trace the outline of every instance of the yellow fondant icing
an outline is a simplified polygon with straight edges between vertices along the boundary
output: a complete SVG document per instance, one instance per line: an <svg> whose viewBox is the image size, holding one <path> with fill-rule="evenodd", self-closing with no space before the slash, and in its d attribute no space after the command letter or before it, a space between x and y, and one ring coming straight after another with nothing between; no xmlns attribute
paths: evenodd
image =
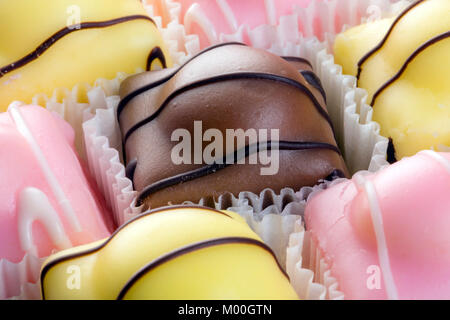
<svg viewBox="0 0 450 320"><path fill-rule="evenodd" d="M131 285L122 298L127 299L293 299L297 297L287 278L280 269L270 251L254 244L232 242L197 248L198 243L232 237L244 238L253 241L261 242L260 238L252 231L241 217L234 213L226 211L220 212L206 208L170 207L145 214L124 226L110 238L102 242L63 251L51 257L44 263L41 279L41 283L45 299L116 299L124 287L137 272L157 259L186 247L195 247L182 254L177 255L144 273ZM71 268L80 271L79 289L68 288L67 281L71 281L73 274L67 272Z"/></svg>
<svg viewBox="0 0 450 320"><path fill-rule="evenodd" d="M156 46L161 48L167 60L167 67L171 66L170 58L157 28L151 21L141 18L99 28L74 28L79 23L103 22L130 16L147 16L146 12L140 2L135 0L80 0L76 2L67 0L13 0L0 0L0 7L0 64L0 68L4 68L19 61L32 53L55 34L65 28L69 28L73 31L53 43L37 58L16 69L0 75L0 111L4 111L14 99L30 103L33 96L42 92L50 97L56 88L71 88L76 84L86 82L92 84L99 78L113 79L118 72L134 73L139 69L146 69L148 55Z"/></svg>
<svg viewBox="0 0 450 320"><path fill-rule="evenodd" d="M426 45L433 39L450 31L450 0L424 0L414 4L396 19L386 19L362 25L351 29L339 35L336 39L334 49L337 62L343 66L344 73L358 75L358 61L360 69L358 86L368 91L368 101L373 107L373 119L381 125L381 134L392 139L397 159L413 155L422 149L437 149L441 146L450 146L450 112L449 101L450 84L448 76L450 65L448 40L442 40L432 45ZM386 37L385 41L378 40Z"/></svg>

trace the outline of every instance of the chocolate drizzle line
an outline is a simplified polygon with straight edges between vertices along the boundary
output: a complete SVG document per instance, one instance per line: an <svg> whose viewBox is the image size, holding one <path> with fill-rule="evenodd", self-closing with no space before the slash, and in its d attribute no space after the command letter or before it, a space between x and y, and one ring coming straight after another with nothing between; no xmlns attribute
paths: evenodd
<svg viewBox="0 0 450 320"><path fill-rule="evenodd" d="M126 175L126 177L132 181L133 185L133 190L134 188L134 175L137 164L137 160L136 158L132 160L127 164L127 165L125 169Z"/></svg>
<svg viewBox="0 0 450 320"><path fill-rule="evenodd" d="M146 198L150 195L168 187L203 177L214 173L236 163L240 154L244 153L244 159L250 155L265 150L277 150L286 150L290 151L303 150L316 150L327 149L335 152L341 154L339 150L336 146L327 143L309 142L299 142L281 141L274 143L271 141L266 141L268 142L249 145L239 150L234 152L233 159L233 163L227 163L227 156L224 156L220 163L215 163L187 172L158 181L144 188L138 196L136 200L136 206L141 206Z"/></svg>
<svg viewBox="0 0 450 320"><path fill-rule="evenodd" d="M242 73L234 73L221 75L208 78L193 82L172 92L155 112L146 118L133 125L124 135L123 144L125 144L131 135L140 128L155 119L169 103L172 100L177 96L187 91L203 86L215 83L233 80L252 79L267 80L289 85L305 93L312 102L319 113L329 124L333 131L334 132L332 123L327 112L320 104L312 93L307 87L295 80L285 77L267 73L257 73L246 72Z"/></svg>
<svg viewBox="0 0 450 320"><path fill-rule="evenodd" d="M389 141L387 151L387 161L391 164L392 164L398 161L397 160L395 154L395 148L393 143L393 139L391 138L389 138Z"/></svg>
<svg viewBox="0 0 450 320"><path fill-rule="evenodd" d="M125 108L130 101L137 96L147 91L159 86L168 81L172 78L182 69L193 60L207 52L220 47L232 45L238 45L245 46L245 44L237 42L230 42L228 43L224 43L209 47L195 55L183 64L171 74L157 81L150 83L139 88L130 93L121 100L118 106L117 111L117 118L119 121L121 113Z"/></svg>
<svg viewBox="0 0 450 320"><path fill-rule="evenodd" d="M332 171L324 180L328 181L332 181L339 178L346 178L346 177L343 171L339 169L336 169Z"/></svg>
<svg viewBox="0 0 450 320"><path fill-rule="evenodd" d="M412 4L408 7L396 18L388 31L385 36L378 45L371 50L359 60L358 64L357 81L357 86L362 70L362 65L374 54L379 50L380 50L387 40L395 27L402 18L411 10L424 1L425 0L418 0L418 1Z"/></svg>
<svg viewBox="0 0 450 320"><path fill-rule="evenodd" d="M135 283L148 273L163 264L186 254L203 249L215 246L231 244L242 244L253 245L261 248L270 253L276 262L280 270L288 280L288 276L279 263L274 253L267 245L260 241L252 238L238 237L228 237L226 238L222 238L212 239L191 244L173 251L156 259L145 266L132 276L121 290L116 300L122 300Z"/></svg>
<svg viewBox="0 0 450 320"><path fill-rule="evenodd" d="M225 216L231 219L233 219L232 217L224 212L211 208L201 206L193 205L176 205L170 206L162 207L142 213L125 223L121 226L107 239L103 242L97 246L86 250L60 257L51 261L43 266L40 277L41 285L41 291L42 299L45 300L44 283L44 279L49 270L56 265L72 259L78 258L84 256L97 252L105 247L118 233L129 225L143 218L153 214L166 212L180 209L184 208L189 209L199 209L196 213L202 210L204 211L211 212Z"/></svg>
<svg viewBox="0 0 450 320"><path fill-rule="evenodd" d="M37 59L46 51L59 40L69 34L80 30L98 28L103 28L134 20L140 19L149 21L156 26L155 22L149 17L144 15L131 15L115 19L98 22L85 22L78 25L69 26L64 28L60 30L54 34L35 49L35 50L19 60L4 67L0 68L0 78L6 74L17 69L22 67L27 64Z"/></svg>
<svg viewBox="0 0 450 320"><path fill-rule="evenodd" d="M300 71L300 72L306 81L320 92L326 104L326 94L324 89L320 80L314 72L305 70Z"/></svg>
<svg viewBox="0 0 450 320"><path fill-rule="evenodd" d="M126 164L126 151L125 144L131 134L142 126L150 122L157 117L162 110L168 103L172 99L177 95L194 88L211 83L236 79L240 74L244 78L256 79L260 78L270 80L287 83L292 85L300 89L308 95L321 115L326 119L334 134L334 128L327 112L322 108L309 89L296 81L289 78L269 74L247 73L237 73L233 74L224 75L198 81L181 88L170 95L158 109L155 113L145 119L140 121L131 128L125 134L122 145L123 159ZM200 56L207 52L220 47L233 45L246 46L245 44L238 42L228 42L209 47L191 58L182 65L171 74L157 81L145 85L133 91L124 97L120 102L117 109L117 118L120 123L120 116L123 111L131 100L145 92L159 86L173 78L176 74L188 64ZM321 85L320 80L316 81L312 81L309 73L302 74L306 81L320 91L326 102L326 95ZM306 63L312 67L311 63L307 60L299 57L281 57L287 61L298 61Z"/></svg>
<svg viewBox="0 0 450 320"><path fill-rule="evenodd" d="M163 68L167 68L167 65L165 57L163 52L161 48L159 47L155 47L150 53L147 60L146 71L150 71L152 64L155 60L159 60Z"/></svg>
<svg viewBox="0 0 450 320"><path fill-rule="evenodd" d="M308 65L313 69L313 67L310 61L304 58L291 56L282 56L280 57L287 61L295 61L307 64Z"/></svg>
<svg viewBox="0 0 450 320"><path fill-rule="evenodd" d="M402 75L406 70L408 66L418 55L424 51L429 47L438 42L447 39L450 35L450 30L437 36L431 39L424 43L409 56L405 62L400 70L390 79L379 88L374 95L371 102L371 106L373 107L378 96L387 88L402 76Z"/></svg>

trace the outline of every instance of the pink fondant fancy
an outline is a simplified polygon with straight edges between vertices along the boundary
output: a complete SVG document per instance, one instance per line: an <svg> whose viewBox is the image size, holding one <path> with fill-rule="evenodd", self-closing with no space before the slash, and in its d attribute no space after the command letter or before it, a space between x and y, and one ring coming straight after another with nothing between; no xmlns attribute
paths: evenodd
<svg viewBox="0 0 450 320"><path fill-rule="evenodd" d="M339 287L347 299L450 299L450 219L450 153L440 153L429 150L423 151L412 157L404 159L374 174L359 172L351 179L314 195L308 202L305 211L306 227L322 256L330 267L331 275L337 279Z"/></svg>
<svg viewBox="0 0 450 320"><path fill-rule="evenodd" d="M0 144L2 152L0 159L0 175L2 179L0 186L0 259L18 264L27 254L38 258L45 257L58 250L95 241L109 236L113 228L112 218L105 206L103 198L96 190L88 175L87 170L80 161L74 149L74 132L70 125L56 115L38 106L22 106L14 102L5 113L0 114Z"/></svg>

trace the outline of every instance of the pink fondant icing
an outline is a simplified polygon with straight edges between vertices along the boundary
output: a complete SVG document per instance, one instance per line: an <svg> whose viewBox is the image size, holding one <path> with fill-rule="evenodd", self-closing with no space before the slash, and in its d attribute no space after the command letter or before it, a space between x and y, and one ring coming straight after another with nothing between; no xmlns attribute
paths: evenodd
<svg viewBox="0 0 450 320"><path fill-rule="evenodd" d="M204 31L215 33L218 40L221 33L227 35L238 33L241 26L249 27L251 30L262 25L278 25L280 16L291 15L295 6L303 8L308 6L313 0L286 0L282 1L274 0L171 0L146 0L146 3L154 5L155 10L155 14L163 17L163 23L167 24L170 20L168 12L167 2L175 2L181 5L180 15L181 19L179 22L185 25L187 34L197 34L200 38L200 44L202 49L216 43L210 40L212 39ZM204 15L211 24L212 28L205 28L199 23L198 13ZM243 41L250 45L247 33L243 31ZM195 16L192 23L188 23L188 15ZM230 14L227 13L228 7Z"/></svg>
<svg viewBox="0 0 450 320"><path fill-rule="evenodd" d="M284 34L282 38L296 37L297 32L301 33L306 37L316 36L321 41L325 39L325 33L338 34L345 24L352 25L359 24L361 17L371 14L367 12L369 1L329 0L144 0L144 3L152 6L154 15L162 17L163 27L174 20L184 25L187 34L195 34L199 36L200 44L200 49L222 42L235 40L252 46L261 47L260 38L272 38L277 26L280 26Z"/></svg>
<svg viewBox="0 0 450 320"><path fill-rule="evenodd" d="M215 0L173 0L182 4L182 8L181 15L184 17L188 9L196 2L211 19L216 27L219 33L231 34L235 31L233 27L228 24L223 11L220 6L220 1L228 4L239 26L245 24L251 28L254 28L262 24L278 24L280 16L292 14L294 6L306 7L312 0L286 0L282 1L272 0L265 1L265 0ZM272 21L271 16L276 18Z"/></svg>
<svg viewBox="0 0 450 320"><path fill-rule="evenodd" d="M435 153L431 151L424 151L412 157L406 158L375 174L370 174L341 183L315 195L308 201L305 213L306 226L323 257L330 266L331 275L338 280L339 290L343 291L347 299L384 299L388 298L411 299L450 299L450 153ZM382 223L374 222L377 217L376 207L378 205ZM379 289L376 285L377 267L381 278ZM388 263L381 261L384 252L388 258ZM366 190L374 187L375 196ZM381 244L384 238L386 247ZM392 281L388 281L390 273Z"/></svg>
<svg viewBox="0 0 450 320"><path fill-rule="evenodd" d="M24 248L24 240L28 236L35 247L39 257L44 257L65 246L85 244L109 236L113 227L112 218L105 208L104 200L93 186L74 149L74 133L72 127L58 116L38 106L28 106L20 107L16 105L0 115L0 176L2 180L0 184L0 258L16 263L22 259L29 248ZM73 212L79 227L71 221L68 212ZM55 233L60 222L60 234L52 237L52 233ZM31 234L26 227L27 222L31 222ZM55 243L55 239L62 239L59 243ZM36 214L39 218L31 218ZM52 215L52 210L57 213ZM27 133L31 133L31 139Z"/></svg>

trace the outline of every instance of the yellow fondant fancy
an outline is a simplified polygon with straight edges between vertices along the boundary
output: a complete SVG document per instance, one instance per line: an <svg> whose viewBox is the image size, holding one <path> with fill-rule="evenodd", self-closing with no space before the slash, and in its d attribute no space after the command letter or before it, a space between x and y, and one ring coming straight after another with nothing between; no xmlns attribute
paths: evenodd
<svg viewBox="0 0 450 320"><path fill-rule="evenodd" d="M384 19L361 25L351 28L337 36L334 46L335 62L343 67L343 73L355 76L357 75L359 61L368 51L376 46L383 38L386 32L387 32L395 19Z"/></svg>
<svg viewBox="0 0 450 320"><path fill-rule="evenodd" d="M115 0L112 6L110 0L79 0L75 2L70 0L13 0L0 0L0 64L0 111L4 111L12 101L17 100L30 103L34 95L42 93L51 96L56 88L71 88L79 83L93 84L96 79L101 78L113 79L120 72L133 73L140 69L146 70L149 56L153 49L159 47L164 54L167 67L171 66L170 58L155 24L148 16L140 1L132 0ZM154 68L159 63L152 63Z"/></svg>
<svg viewBox="0 0 450 320"><path fill-rule="evenodd" d="M396 18L382 20L353 28L339 35L336 39L334 50L337 63L343 65L343 72L358 77L358 86L368 91L368 101L373 107L373 119L380 123L382 135L392 139L397 159L413 155L424 149L438 149L442 146L450 146L450 80L448 76L450 69L450 48L449 44L450 20L450 0L422 0L414 3Z"/></svg>
<svg viewBox="0 0 450 320"><path fill-rule="evenodd" d="M227 211L218 211L201 207L178 206L158 209L139 216L123 226L109 238L96 243L62 251L50 257L43 265L41 276L42 295L44 299L245 299L298 299L295 292L271 251L238 214Z"/></svg>

